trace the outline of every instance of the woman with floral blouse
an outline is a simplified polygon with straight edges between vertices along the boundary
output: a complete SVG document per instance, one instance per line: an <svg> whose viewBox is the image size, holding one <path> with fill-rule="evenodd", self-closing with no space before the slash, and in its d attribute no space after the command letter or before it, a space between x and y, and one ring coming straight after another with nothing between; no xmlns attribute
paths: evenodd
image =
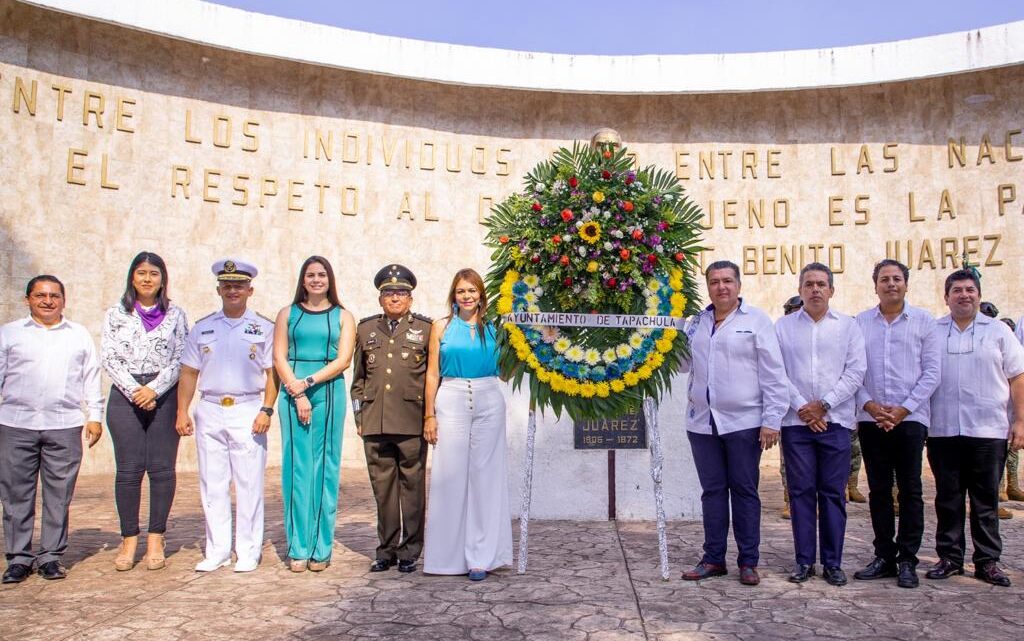
<svg viewBox="0 0 1024 641"><path fill-rule="evenodd" d="M142 477L148 474L150 486L150 509L145 566L152 571L165 567L164 533L176 486L176 461L179 436L175 428L177 405L176 388L188 325L184 311L169 301L167 267L159 255L141 251L131 263L123 296L105 315L101 343L101 357L103 368L113 381L107 411L107 421L114 448L116 465L115 498L123 538L115 563L116 570L127 571L134 566L140 531L139 518Z"/></svg>

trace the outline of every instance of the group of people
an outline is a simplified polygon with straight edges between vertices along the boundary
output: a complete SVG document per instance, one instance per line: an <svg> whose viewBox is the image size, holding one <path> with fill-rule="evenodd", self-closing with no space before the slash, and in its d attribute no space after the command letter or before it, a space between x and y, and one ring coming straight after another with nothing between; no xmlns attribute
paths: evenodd
<svg viewBox="0 0 1024 641"><path fill-rule="evenodd" d="M851 318L829 307L835 291L832 270L818 262L802 268L798 283L800 302L775 323L763 312L742 301L740 268L729 260L712 263L704 272L711 304L687 325L691 351L683 367L691 373L687 429L702 490L705 541L703 558L682 577L694 581L727 574L726 553L730 516L738 551L739 581L757 586L760 534L759 462L763 451L782 441L796 559L789 581L801 583L816 575L819 560L823 579L836 586L848 583L842 566L851 457L851 431L858 430L867 474L875 559L853 575L861 581L894 577L900 587L918 587L917 556L923 536L922 457L924 447L936 482L936 552L939 560L925 574L937 580L964 573L966 505L969 501L975 577L994 585L1010 586L1010 579L999 565L1002 544L999 533L998 504L1006 456L1024 446L1024 333L981 313L981 276L973 269L956 270L945 279L944 298L950 314L938 319L906 301L910 272L903 263L886 258L875 265L872 275L878 304ZM894 486L897 491L898 522L893 498Z"/></svg>
<svg viewBox="0 0 1024 641"><path fill-rule="evenodd" d="M115 497L122 539L113 565L122 572L137 566L141 483L149 477L149 515L144 566L152 571L165 567L164 537L176 487L175 468L180 437L195 435L206 532L204 556L194 570L206 573L233 563L235 572L253 571L262 560L267 434L276 409L281 425L284 525L291 571L323 571L331 562L337 513L343 425L347 406L344 373L352 367L351 401L377 506L379 543L370 572L413 572L422 553L424 573L465 575L476 581L512 561L504 391L498 377L498 347L483 281L472 268L456 272L446 299L450 314L436 321L412 312L416 276L400 264L387 265L373 279L382 313L357 321L341 301L331 263L313 255L301 265L293 299L271 321L248 308L258 268L240 259L221 259L212 266L222 307L189 327L185 312L170 300L167 266L157 254L142 251L129 266L123 297L105 315L99 355L86 328L64 318L65 286L53 275L36 276L25 288L29 316L0 327L0 479L7 566L2 582L21 583L35 570L45 579L64 578L69 510L85 441L91 448L101 438L104 401L100 386L101 367L113 381L105 411L116 462ZM937 562L925 575L934 580L964 573L966 503L969 499L975 577L1005 587L1011 581L998 564L1001 551L997 508L1007 452L1024 448L1024 322L1017 330L980 313L981 279L972 269L955 270L944 282L949 315L938 319L906 302L910 269L886 258L872 271L878 303L854 318L832 310L833 274L826 265L811 262L799 274L800 304L776 322L741 298L740 268L728 261L713 262L704 273L711 304L686 325L691 352L681 366L690 373L687 430L703 494L704 558L682 578L693 581L727 574L725 555L731 518L741 583L757 585L760 535L759 462L763 451L781 442L786 463L796 559L790 581L803 582L814 576L820 559L823 579L836 586L848 582L842 565L852 429L859 432L868 479L875 557L855 579L896 578L901 587L917 587L917 555L923 535L922 460L924 445L936 482ZM36 492L42 478L43 512L40 548L32 550ZM425 500L427 444L434 445L429 505ZM231 485L237 501L232 532Z"/></svg>
<svg viewBox="0 0 1024 641"><path fill-rule="evenodd" d="M115 454L115 500L122 538L113 566L122 572L137 566L142 478L149 478L149 514L143 567L156 571L166 566L164 538L177 484L176 463L180 437L195 436L206 535L203 558L194 569L206 573L234 563L234 572L250 572L260 565L264 534L264 478L271 416L280 414L282 451L282 491L289 566L294 573L327 569L333 553L346 396L345 373L355 361L351 391L355 422L363 439L370 479L378 507L379 544L371 571L414 571L422 550L426 573L467 574L473 581L512 561L511 517L508 502L504 396L499 382L495 327L485 322L487 299L480 274L468 268L456 273L448 295L449 315L436 321L410 312L417 278L403 265L387 265L374 279L383 313L358 321L341 303L330 261L313 255L301 265L293 300L272 321L248 308L258 268L240 259L221 259L211 266L222 307L189 327L185 312L170 300L167 265L159 255L142 251L130 264L123 296L105 315L99 354L87 329L64 317L66 294L62 281L51 275L36 276L25 287L29 316L0 327L0 479L6 560L2 583L21 583L35 571L45 579L64 579L70 505L82 457L83 433L90 448L101 439L104 404L100 376L101 368L112 380L105 416ZM43 510L39 547L33 550L36 493L41 479ZM425 506L426 443L435 446L429 506Z"/></svg>

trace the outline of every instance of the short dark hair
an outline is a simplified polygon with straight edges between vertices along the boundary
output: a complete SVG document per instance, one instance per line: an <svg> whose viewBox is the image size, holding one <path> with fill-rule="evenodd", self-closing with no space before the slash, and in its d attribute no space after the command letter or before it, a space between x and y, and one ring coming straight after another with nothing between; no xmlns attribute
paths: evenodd
<svg viewBox="0 0 1024 641"><path fill-rule="evenodd" d="M872 280L877 285L879 274L882 268L890 266L894 266L899 268L903 275L905 282L909 283L909 278L910 272L909 268L898 260L886 258L876 263L873 270Z"/></svg>
<svg viewBox="0 0 1024 641"><path fill-rule="evenodd" d="M996 305L992 303L987 301L980 302L979 312L991 318L998 318L999 314L999 311Z"/></svg>
<svg viewBox="0 0 1024 641"><path fill-rule="evenodd" d="M137 294L133 282L134 271L143 263L148 263L159 269L161 276L161 285L156 294L156 302L160 310L166 312L170 303L168 292L169 281L165 261L157 254L146 251L142 251L134 257L130 264L126 279L126 287L121 299L121 305L124 312L129 314L133 312L137 298Z"/></svg>
<svg viewBox="0 0 1024 641"><path fill-rule="evenodd" d="M958 269L947 276L944 285L944 295L948 296L954 282L969 280L973 282L978 290L980 297L981 293L980 277L972 270L968 269Z"/></svg>
<svg viewBox="0 0 1024 641"><path fill-rule="evenodd" d="M798 295L790 297L784 304L784 311L787 315L802 308L803 306L803 299Z"/></svg>
<svg viewBox="0 0 1024 641"><path fill-rule="evenodd" d="M1015 321L1008 317L1004 317L999 319L1001 321L1011 328L1014 332L1016 329L1016 325Z"/></svg>
<svg viewBox="0 0 1024 641"><path fill-rule="evenodd" d="M711 271L723 269L731 269L734 273L737 283L741 283L740 271L738 265L728 260L720 260L711 263L705 270L705 278L706 282Z"/></svg>
<svg viewBox="0 0 1024 641"><path fill-rule="evenodd" d="M50 282L58 285L60 289L62 297L66 297L66 294L64 284L55 276L47 274L42 274L34 277L28 281L25 295L27 299L30 296L36 284L40 282Z"/></svg>
<svg viewBox="0 0 1024 641"><path fill-rule="evenodd" d="M828 282L830 288L834 288L834 278L832 270L827 266L819 262L813 262L804 266L801 270L799 276L799 282L802 287L803 278L806 273L812 271L820 271L827 274Z"/></svg>

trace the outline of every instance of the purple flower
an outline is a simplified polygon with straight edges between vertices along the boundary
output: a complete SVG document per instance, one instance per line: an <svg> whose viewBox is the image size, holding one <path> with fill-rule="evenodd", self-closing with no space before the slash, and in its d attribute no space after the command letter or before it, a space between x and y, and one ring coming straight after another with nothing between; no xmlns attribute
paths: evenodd
<svg viewBox="0 0 1024 641"><path fill-rule="evenodd" d="M642 272L646 274L649 274L653 272L653 265L650 263L646 261L645 260L641 268Z"/></svg>
<svg viewBox="0 0 1024 641"><path fill-rule="evenodd" d="M554 263L558 261L559 260L559 256L555 254L551 254L549 258L550 262Z"/></svg>
<svg viewBox="0 0 1024 641"><path fill-rule="evenodd" d="M619 284L619 290L624 292L628 290L628 286L626 282L623 282Z"/></svg>
<svg viewBox="0 0 1024 641"><path fill-rule="evenodd" d="M662 198L659 196L655 196L652 201L655 205L660 205L662 202Z"/></svg>
<svg viewBox="0 0 1024 641"><path fill-rule="evenodd" d="M594 250L590 252L589 257L592 258L596 258L600 256L600 251L598 250Z"/></svg>
<svg viewBox="0 0 1024 641"><path fill-rule="evenodd" d="M668 224L664 221L660 221L657 225L657 229L659 232L663 232L668 228Z"/></svg>
<svg viewBox="0 0 1024 641"><path fill-rule="evenodd" d="M635 171L630 171L628 172L627 173L627 177L634 180L636 179L636 175Z"/></svg>
<svg viewBox="0 0 1024 641"><path fill-rule="evenodd" d="M616 240L612 242L613 247L616 249L622 248L621 247L621 241L617 240Z"/></svg>
<svg viewBox="0 0 1024 641"><path fill-rule="evenodd" d="M654 246L661 244L661 238L658 234L654 234L647 239L647 244L653 247Z"/></svg>
<svg viewBox="0 0 1024 641"><path fill-rule="evenodd" d="M546 217L545 216L541 216L538 222L541 227L545 227L548 225L548 221Z"/></svg>
<svg viewBox="0 0 1024 641"><path fill-rule="evenodd" d="M624 219L620 214L616 214L615 216L615 220L618 222L622 222Z"/></svg>

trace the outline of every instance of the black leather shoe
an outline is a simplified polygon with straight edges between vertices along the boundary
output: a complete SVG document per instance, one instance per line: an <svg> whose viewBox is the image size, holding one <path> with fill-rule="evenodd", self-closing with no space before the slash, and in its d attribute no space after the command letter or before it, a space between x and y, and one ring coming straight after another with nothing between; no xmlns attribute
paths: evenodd
<svg viewBox="0 0 1024 641"><path fill-rule="evenodd" d="M948 578L954 575L960 575L964 574L963 567L954 563L948 559L942 558L930 569L926 573L926 578L939 580Z"/></svg>
<svg viewBox="0 0 1024 641"><path fill-rule="evenodd" d="M66 578L67 574L66 569L61 562L56 560L39 565L38 572L43 579L50 580L57 580Z"/></svg>
<svg viewBox="0 0 1024 641"><path fill-rule="evenodd" d="M823 569L822 576L825 580L825 581L834 586L842 586L846 585L848 581L845 572L839 567L827 567Z"/></svg>
<svg viewBox="0 0 1024 641"><path fill-rule="evenodd" d="M370 567L370 572L381 572L386 571L396 564L396 561L393 559L376 559Z"/></svg>
<svg viewBox="0 0 1024 641"><path fill-rule="evenodd" d="M918 588L919 582L915 567L910 561L902 561L897 564L897 586L903 588Z"/></svg>
<svg viewBox="0 0 1024 641"><path fill-rule="evenodd" d="M684 580L693 581L727 575L727 569L723 566L707 563L702 561L692 569L683 573L681 577Z"/></svg>
<svg viewBox="0 0 1024 641"><path fill-rule="evenodd" d="M416 569L416 560L398 560L398 571L402 573L413 573Z"/></svg>
<svg viewBox="0 0 1024 641"><path fill-rule="evenodd" d="M976 578L996 586L1005 587L1009 587L1011 583L1009 576L999 568L996 562L988 562L976 567L974 574Z"/></svg>
<svg viewBox="0 0 1024 641"><path fill-rule="evenodd" d="M32 572L31 566L23 564L14 563L9 565L2 577L2 584L8 584L19 583L27 579Z"/></svg>
<svg viewBox="0 0 1024 641"><path fill-rule="evenodd" d="M897 574L897 569L895 564L880 557L877 557L865 567L854 574L854 578L858 580L872 580L896 576Z"/></svg>
<svg viewBox="0 0 1024 641"><path fill-rule="evenodd" d="M804 583L816 574L815 567L813 564L797 564L787 580L794 583Z"/></svg>

